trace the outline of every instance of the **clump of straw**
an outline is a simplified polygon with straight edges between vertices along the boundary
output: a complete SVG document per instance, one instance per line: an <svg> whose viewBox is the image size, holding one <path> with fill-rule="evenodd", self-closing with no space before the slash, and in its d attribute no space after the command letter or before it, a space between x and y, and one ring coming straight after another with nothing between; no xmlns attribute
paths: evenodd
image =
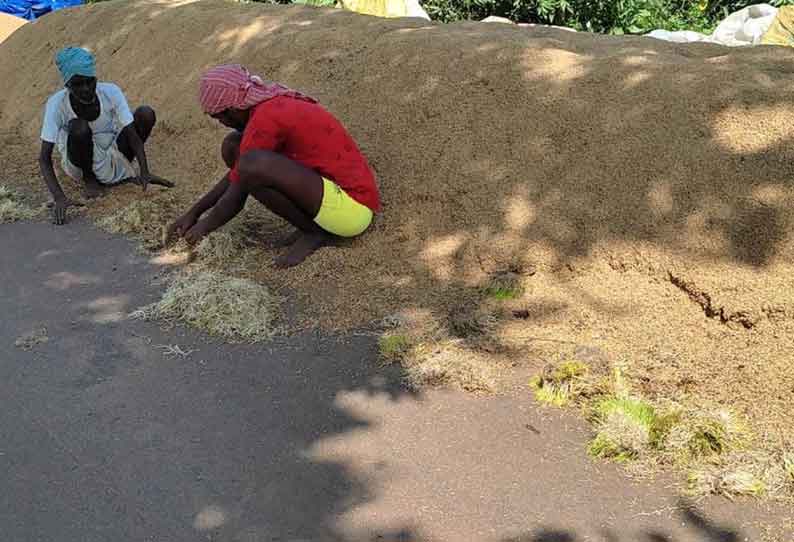
<svg viewBox="0 0 794 542"><path fill-rule="evenodd" d="M181 321L212 334L234 341L256 342L270 339L278 331L275 323L278 301L264 286L246 279L236 278L212 271L191 272L175 275L160 301L142 308L132 313L131 317L152 320L163 320L169 322Z"/></svg>

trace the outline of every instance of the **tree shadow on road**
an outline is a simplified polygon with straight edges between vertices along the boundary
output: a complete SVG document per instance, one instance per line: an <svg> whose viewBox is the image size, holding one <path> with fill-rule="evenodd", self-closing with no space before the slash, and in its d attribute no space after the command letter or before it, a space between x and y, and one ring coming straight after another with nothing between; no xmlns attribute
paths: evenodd
<svg viewBox="0 0 794 542"><path fill-rule="evenodd" d="M370 427L372 420L340 403L340 398L352 395L395 402L416 396L402 385L400 372L380 369L370 362L377 352L370 337L340 337L309 333L263 345L226 344L189 329L127 320L124 315L159 294L152 280L160 272L143 258L130 258L131 245L75 222L70 228L53 230L48 224L15 225L0 252L0 311L25 306L15 317L0 321L0 392L5 404L0 420L4 468L0 470L0 528L6 540L140 540L258 542L276 540L344 541L356 528L342 528L338 523L347 512L378 497L368 480L389 462L361 467L347 457L325 452L324 443ZM389 525L360 535L385 542L415 539L419 536L411 526ZM45 328L49 339L26 351L14 346L14 338L34 326ZM98 270L116 270L95 280L81 280ZM66 273L77 278L68 284L51 280Z"/></svg>
<svg viewBox="0 0 794 542"><path fill-rule="evenodd" d="M661 530L645 528L627 532L618 533L611 529L603 529L600 533L600 540L607 542L639 542L681 542L685 541L702 542L736 542L747 539L740 529L727 525L721 525L708 518L705 513L697 508L691 503L681 500L678 505L676 514L683 527L681 532L675 534ZM502 542L578 542L584 540L594 540L590 537L582 538L573 530L554 528L544 528L539 530L502 540Z"/></svg>

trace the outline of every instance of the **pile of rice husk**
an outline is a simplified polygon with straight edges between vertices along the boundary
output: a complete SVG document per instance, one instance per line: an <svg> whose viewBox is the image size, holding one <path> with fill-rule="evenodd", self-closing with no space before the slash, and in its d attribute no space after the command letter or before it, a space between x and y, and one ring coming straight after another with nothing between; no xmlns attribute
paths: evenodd
<svg viewBox="0 0 794 542"><path fill-rule="evenodd" d="M27 22L25 19L4 13L0 13L0 43L6 40L10 35Z"/></svg>
<svg viewBox="0 0 794 542"><path fill-rule="evenodd" d="M161 248L163 244L163 231L166 225L161 217L166 216L172 216L177 212L179 203L171 192L153 191L145 193L139 193L126 205L115 209L108 214L94 213L99 216L96 224L107 232L131 235L141 240L145 247L151 249Z"/></svg>
<svg viewBox="0 0 794 542"><path fill-rule="evenodd" d="M246 275L275 288L290 287L306 319L328 329L350 329L408 310L426 310L448 328L462 302L491 304L494 291L500 298L489 348L520 367L537 366L582 346L625 363L632 386L651 399L702 397L740 409L760 432L780 439L794 433L790 410L794 379L794 129L794 49L779 47L726 48L708 44L674 44L641 37L610 37L549 29L466 23L448 25L362 16L344 11L207 0L196 2L107 2L55 13L18 30L0 46L0 136L3 169L0 180L27 179L38 186L35 159L43 103L61 84L52 60L58 47L80 43L96 52L101 78L121 83L132 105L148 102L158 111L159 123L147 148L153 171L179 183L173 194L185 208L225 172L218 153L224 130L200 112L195 97L200 72L217 63L232 61L315 96L344 122L370 159L382 191L384 210L369 233L341 248L325 249L294 270L277 271L269 264L276 252L264 250ZM101 202L97 212L109 213L140 197L139 191L123 190ZM490 280L509 272L521 283L512 295L488 286ZM270 218L261 218L262 232L289 231Z"/></svg>
<svg viewBox="0 0 794 542"><path fill-rule="evenodd" d="M279 331L274 318L278 301L263 285L250 280L231 277L221 273L209 271L177 273L170 277L169 285L160 301L136 310L130 316L134 318L172 322L183 322L231 341L260 342L271 338Z"/></svg>

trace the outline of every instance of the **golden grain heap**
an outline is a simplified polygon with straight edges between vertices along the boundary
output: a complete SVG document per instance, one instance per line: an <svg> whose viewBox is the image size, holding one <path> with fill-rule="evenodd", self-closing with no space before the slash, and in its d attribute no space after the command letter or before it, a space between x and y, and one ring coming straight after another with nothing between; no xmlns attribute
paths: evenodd
<svg viewBox="0 0 794 542"><path fill-rule="evenodd" d="M275 252L263 249L242 274L279 290L288 289L305 319L326 328L347 329L410 313L432 320L439 331L433 343L466 349L490 370L488 379L543 365L583 347L624 363L629 386L650 400L705 398L745 414L759 433L784 441L794 433L790 410L794 379L794 80L794 50L780 47L727 48L706 44L674 44L641 37L611 37L546 29L470 23L444 25L415 20L387 20L340 11L219 1L178 2L152 1L103 3L52 14L17 31L0 46L0 145L3 165L0 182L42 184L36 177L35 156L43 102L61 84L51 59L62 45L81 44L96 51L101 79L120 82L132 104L149 103L158 111L159 122L148 148L153 171L179 183L173 197L184 208L224 173L218 150L224 131L200 112L195 96L202 69L233 60L260 74L310 93L343 120L372 162L382 190L384 210L369 234L341 248L325 249L293 271L277 272L269 264ZM92 214L105 217L141 196L129 186L90 209ZM263 241L284 228L264 214L257 218ZM461 323L461 314L487 315L487 330ZM413 350L436 362L444 349L422 347ZM404 339L391 339L406 352L413 351ZM155 216L158 226L174 217Z"/></svg>

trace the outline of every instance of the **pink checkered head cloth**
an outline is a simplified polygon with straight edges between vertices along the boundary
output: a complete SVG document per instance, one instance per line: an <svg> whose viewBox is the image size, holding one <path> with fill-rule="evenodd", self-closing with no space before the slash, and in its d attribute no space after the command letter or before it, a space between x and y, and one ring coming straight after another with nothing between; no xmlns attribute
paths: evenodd
<svg viewBox="0 0 794 542"><path fill-rule="evenodd" d="M219 113L230 108L243 110L248 109L264 101L280 96L287 96L315 103L314 99L299 92L277 83L263 81L260 77L250 74L248 70L239 64L229 64L214 67L203 74L200 81L199 98L201 106L205 113L211 115Z"/></svg>

